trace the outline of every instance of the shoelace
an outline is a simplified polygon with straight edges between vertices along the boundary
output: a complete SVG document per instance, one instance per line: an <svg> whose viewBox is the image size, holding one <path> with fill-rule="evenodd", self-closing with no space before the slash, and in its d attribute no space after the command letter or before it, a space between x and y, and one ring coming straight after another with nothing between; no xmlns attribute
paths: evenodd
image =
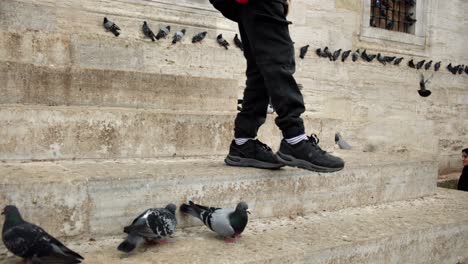
<svg viewBox="0 0 468 264"><path fill-rule="evenodd" d="M325 152L327 151L322 150L319 145L318 145L320 141L317 135L315 134L311 134L311 136L308 136L308 138L309 142L313 145L323 154L327 153Z"/></svg>
<svg viewBox="0 0 468 264"><path fill-rule="evenodd" d="M255 142L266 150L268 151L272 151L272 149L268 146L257 139L256 138Z"/></svg>

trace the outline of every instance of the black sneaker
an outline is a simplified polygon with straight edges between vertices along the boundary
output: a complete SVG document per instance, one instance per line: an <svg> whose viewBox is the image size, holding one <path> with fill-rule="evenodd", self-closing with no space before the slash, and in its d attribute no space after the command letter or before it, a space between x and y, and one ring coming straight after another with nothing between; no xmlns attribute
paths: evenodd
<svg viewBox="0 0 468 264"><path fill-rule="evenodd" d="M304 140L294 145L289 144L283 139L280 146L280 149L277 154L278 160L284 164L290 166L297 167L313 171L322 172L333 172L341 170L344 168L344 162L341 158L333 156L323 150L318 146L319 140L314 134L308 140Z"/></svg>
<svg viewBox="0 0 468 264"><path fill-rule="evenodd" d="M283 164L279 162L276 156L271 149L267 145L263 143L258 140L248 140L245 144L241 145L237 145L233 140L230 146L230 150L228 155L225 160L225 164L232 166L248 167L252 167L266 169L278 169L284 166Z"/></svg>

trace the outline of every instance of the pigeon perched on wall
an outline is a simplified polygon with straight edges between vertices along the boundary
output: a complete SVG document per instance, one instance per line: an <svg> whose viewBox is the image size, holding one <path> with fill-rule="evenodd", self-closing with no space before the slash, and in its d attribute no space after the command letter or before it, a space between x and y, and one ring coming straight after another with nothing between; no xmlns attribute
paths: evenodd
<svg viewBox="0 0 468 264"><path fill-rule="evenodd" d="M419 61L416 65L416 69L418 70L422 68L425 62L425 60L421 60L423 61Z"/></svg>
<svg viewBox="0 0 468 264"><path fill-rule="evenodd" d="M434 71L437 71L435 72L439 71L439 70L441 66L441 61L437 62L434 66Z"/></svg>
<svg viewBox="0 0 468 264"><path fill-rule="evenodd" d="M411 68L416 68L415 64L414 63L413 59L412 59L408 62L408 66Z"/></svg>
<svg viewBox="0 0 468 264"><path fill-rule="evenodd" d="M384 56L383 60L388 63L389 63L393 62L396 58L396 56Z"/></svg>
<svg viewBox="0 0 468 264"><path fill-rule="evenodd" d="M300 53L299 57L302 59L304 59L306 54L307 54L308 50L308 49L310 45L307 45L300 48Z"/></svg>
<svg viewBox="0 0 468 264"><path fill-rule="evenodd" d="M423 97L427 97L431 95L431 91L426 89L426 85L430 80L432 77L432 75L429 79L425 80L424 76L422 73L420 76L420 89L418 91L419 95Z"/></svg>
<svg viewBox="0 0 468 264"><path fill-rule="evenodd" d="M433 61L432 60L428 62L424 65L424 68L426 71L430 69L432 65Z"/></svg>
<svg viewBox="0 0 468 264"><path fill-rule="evenodd" d="M206 31L199 33L195 35L192 39L192 43L195 43L200 42L206 37L207 33Z"/></svg>
<svg viewBox="0 0 468 264"><path fill-rule="evenodd" d="M222 34L219 34L217 37L217 41L219 45L223 46L227 51L228 49L228 48L230 45L227 40L224 39Z"/></svg>
<svg viewBox="0 0 468 264"><path fill-rule="evenodd" d="M386 61L379 52L377 55L377 59L381 64L386 65Z"/></svg>
<svg viewBox="0 0 468 264"><path fill-rule="evenodd" d="M52 263L71 264L80 263L84 258L77 253L68 248L55 238L50 235L39 226L24 221L16 207L8 204L4 209L2 213L5 217L2 233L3 242L7 249L15 255L21 257L30 263Z"/></svg>
<svg viewBox="0 0 468 264"><path fill-rule="evenodd" d="M404 58L402 57L395 59L394 64L394 65L398 65L397 66L402 62Z"/></svg>
<svg viewBox="0 0 468 264"><path fill-rule="evenodd" d="M244 49L243 44L241 40L239 39L238 34L235 34L234 41L234 42L237 48L238 47L242 52Z"/></svg>
<svg viewBox="0 0 468 264"><path fill-rule="evenodd" d="M451 73L455 75L458 71L459 70L455 67L453 67L451 63L447 66L447 68Z"/></svg>
<svg viewBox="0 0 468 264"><path fill-rule="evenodd" d="M189 204L182 204L180 207L181 212L191 215L199 219L210 229L223 237L228 242L234 242L236 237L240 236L244 230L248 222L248 215L249 211L248 206L245 202L239 202L235 209L226 209L202 206L189 201Z"/></svg>
<svg viewBox="0 0 468 264"><path fill-rule="evenodd" d="M468 73L468 65L466 65L464 70L467 75Z"/></svg>
<svg viewBox="0 0 468 264"><path fill-rule="evenodd" d="M165 27L161 27L157 35L156 34L156 39L158 40L162 38L166 38L170 32L171 30L171 26L167 26Z"/></svg>
<svg viewBox="0 0 468 264"><path fill-rule="evenodd" d="M339 134L341 133L337 133L339 132L335 133L335 142L339 147L341 149L349 150L353 148L343 139L343 137Z"/></svg>
<svg viewBox="0 0 468 264"><path fill-rule="evenodd" d="M118 31L122 30L113 22L109 20L105 17L104 16L103 24L105 29L108 31L112 32L116 37L120 35L120 32Z"/></svg>
<svg viewBox="0 0 468 264"><path fill-rule="evenodd" d="M342 49L339 49L335 51L330 59L331 61L335 61L340 57Z"/></svg>
<svg viewBox="0 0 468 264"><path fill-rule="evenodd" d="M316 48L316 53L318 57L323 57L321 58L326 57L327 57L327 56L326 52L322 51L321 47L320 49L319 47L317 50ZM328 47L325 48L328 49Z"/></svg>
<svg viewBox="0 0 468 264"><path fill-rule="evenodd" d="M154 42L155 41L155 37L156 37L152 30L149 27L146 21L144 21L142 28L144 35L149 38Z"/></svg>
<svg viewBox="0 0 468 264"><path fill-rule="evenodd" d="M459 65L458 72L458 74L462 74L464 70L465 65L464 67L464 65Z"/></svg>
<svg viewBox="0 0 468 264"><path fill-rule="evenodd" d="M373 54L375 55L371 55L367 54L367 50L366 49L362 52L361 56L364 60L368 62L371 62L375 59L377 55Z"/></svg>
<svg viewBox="0 0 468 264"><path fill-rule="evenodd" d="M352 61L355 62L358 60L361 55L360 53L360 49L357 49L352 55Z"/></svg>
<svg viewBox="0 0 468 264"><path fill-rule="evenodd" d="M322 57L326 58L330 58L332 57L332 53L330 52L328 47L326 46L323 51L322 53Z"/></svg>
<svg viewBox="0 0 468 264"><path fill-rule="evenodd" d="M145 241L151 242L153 241L162 242L165 238L174 234L177 224L175 214L177 206L173 204L169 204L164 208L152 208L145 211L133 220L132 224L124 228L124 232L128 234L127 238L118 246L118 250L128 253L132 251L140 244Z"/></svg>
<svg viewBox="0 0 468 264"><path fill-rule="evenodd" d="M172 44L177 44L175 43L180 42L185 35L186 31L187 30L183 29L175 33L173 37Z"/></svg>
<svg viewBox="0 0 468 264"><path fill-rule="evenodd" d="M347 61L346 60L349 56L351 52L351 50L349 50L344 52L343 51L341 61L343 62Z"/></svg>

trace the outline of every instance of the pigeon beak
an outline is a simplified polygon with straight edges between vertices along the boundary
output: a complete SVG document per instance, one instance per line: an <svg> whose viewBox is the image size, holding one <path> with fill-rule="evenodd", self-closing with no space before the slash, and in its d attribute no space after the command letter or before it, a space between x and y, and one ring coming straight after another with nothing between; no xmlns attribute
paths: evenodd
<svg viewBox="0 0 468 264"><path fill-rule="evenodd" d="M251 211L248 209L246 209L246 212L249 214L251 214Z"/></svg>

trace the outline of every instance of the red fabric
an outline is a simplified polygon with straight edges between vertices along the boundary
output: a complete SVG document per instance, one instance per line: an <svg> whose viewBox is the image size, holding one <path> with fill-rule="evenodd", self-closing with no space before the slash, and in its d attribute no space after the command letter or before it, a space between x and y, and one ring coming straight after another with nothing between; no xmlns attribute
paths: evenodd
<svg viewBox="0 0 468 264"><path fill-rule="evenodd" d="M236 0L236 2L238 2L240 4L246 4L250 1L248 0Z"/></svg>

